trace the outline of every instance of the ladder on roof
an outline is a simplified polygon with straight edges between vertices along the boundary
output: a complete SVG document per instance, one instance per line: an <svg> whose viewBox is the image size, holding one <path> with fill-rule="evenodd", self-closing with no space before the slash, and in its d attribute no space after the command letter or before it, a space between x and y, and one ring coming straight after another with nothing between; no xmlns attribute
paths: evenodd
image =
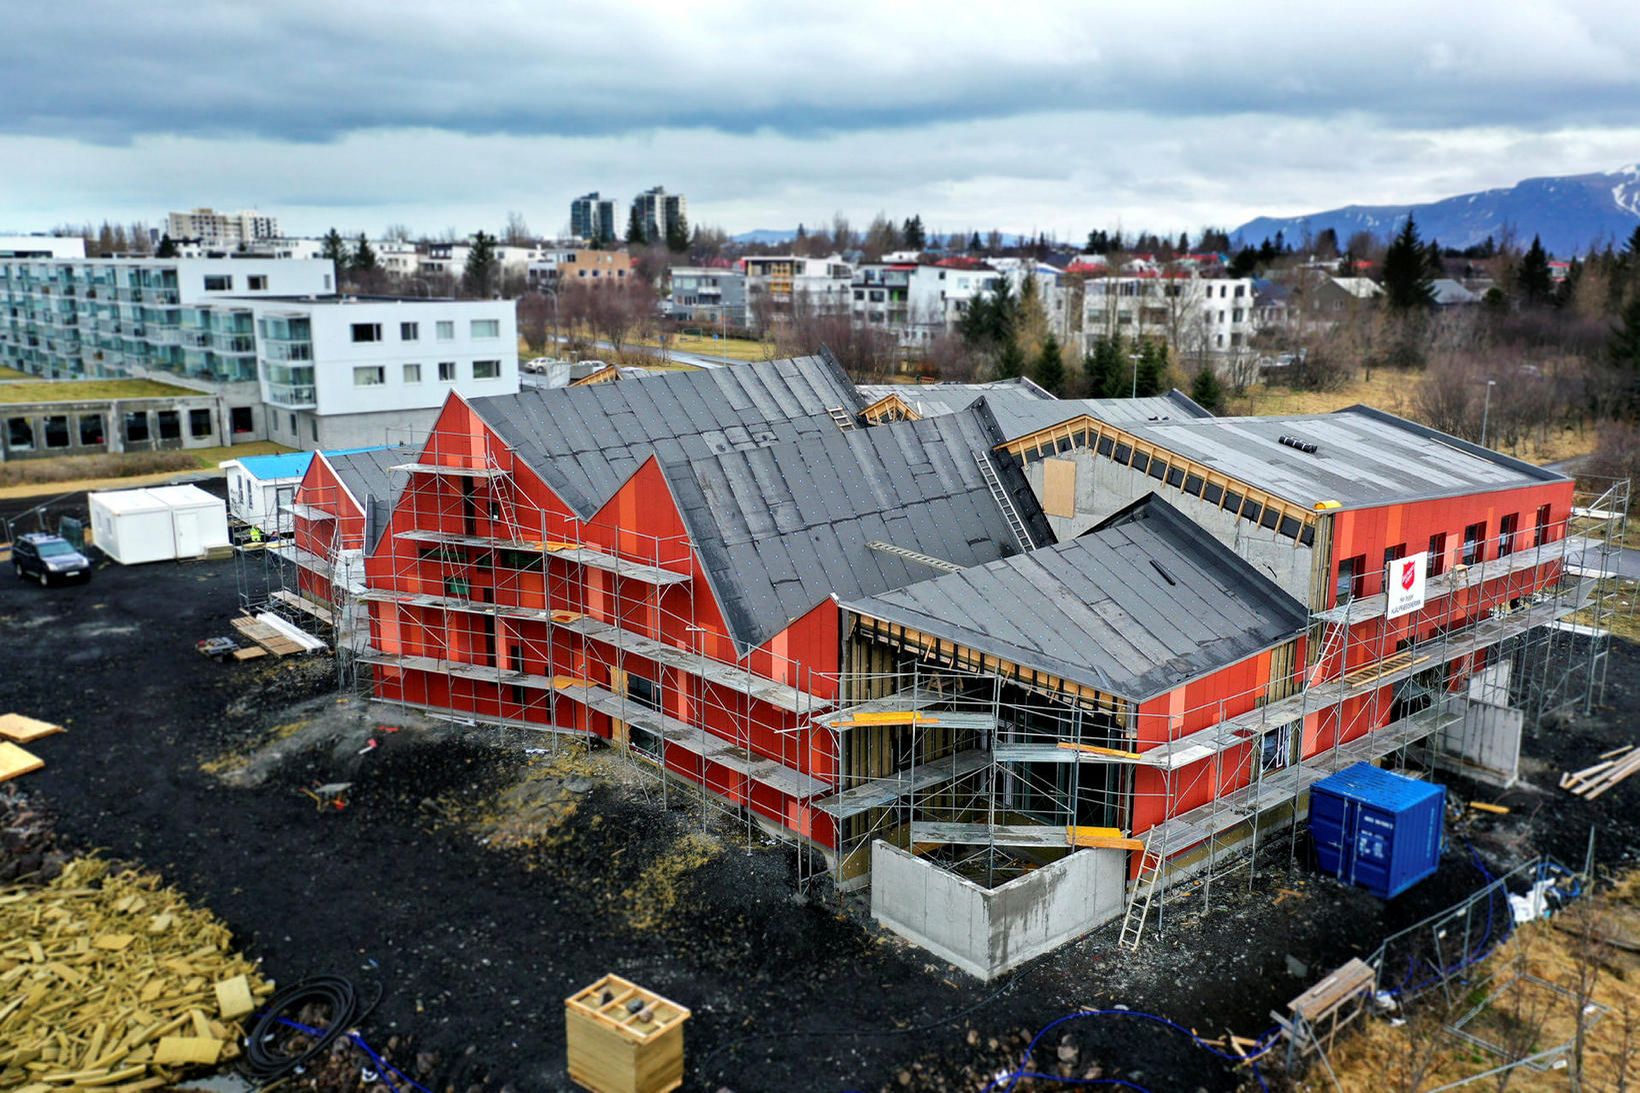
<svg viewBox="0 0 1640 1093"><path fill-rule="evenodd" d="M1157 829L1153 827L1146 836L1143 848L1140 852L1140 867L1130 895L1119 937L1119 945L1131 951L1137 951L1152 902L1160 883L1160 876L1163 864L1162 856L1151 849L1151 843Z"/></svg>
<svg viewBox="0 0 1640 1093"><path fill-rule="evenodd" d="M988 453L982 451L975 453L976 463L990 492L1006 519L1022 551L1028 552L1036 548L1025 524L1003 486Z"/></svg>
<svg viewBox="0 0 1640 1093"><path fill-rule="evenodd" d="M827 412L841 431L850 431L856 428L855 416L842 406L828 408Z"/></svg>

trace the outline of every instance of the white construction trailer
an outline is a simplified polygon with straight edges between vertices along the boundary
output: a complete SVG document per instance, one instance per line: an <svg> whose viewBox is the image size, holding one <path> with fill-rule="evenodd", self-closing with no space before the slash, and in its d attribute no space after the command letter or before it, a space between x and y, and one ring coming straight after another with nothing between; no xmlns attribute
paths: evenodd
<svg viewBox="0 0 1640 1093"><path fill-rule="evenodd" d="M180 485L91 493L89 499L93 545L115 561L126 565L203 556L211 548L229 546L225 502L194 485Z"/></svg>

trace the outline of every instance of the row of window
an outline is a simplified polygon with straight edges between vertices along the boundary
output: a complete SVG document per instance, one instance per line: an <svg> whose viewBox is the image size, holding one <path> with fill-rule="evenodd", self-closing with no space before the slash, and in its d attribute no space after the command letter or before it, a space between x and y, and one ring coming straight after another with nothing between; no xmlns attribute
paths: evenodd
<svg viewBox="0 0 1640 1093"><path fill-rule="evenodd" d="M234 290L234 276L230 274L208 274L203 277L204 290L208 292L229 292ZM260 274L253 274L246 277L245 291L266 291L268 287L268 276Z"/></svg>
<svg viewBox="0 0 1640 1093"><path fill-rule="evenodd" d="M1517 551L1548 543L1551 520L1551 505L1545 504L1536 509L1535 536L1531 542L1519 530L1519 513L1511 513L1500 518L1497 537L1489 539L1487 521L1472 522L1464 528L1459 560L1462 565L1471 566L1487 560L1487 543L1496 543L1494 560L1506 557ZM1340 603L1367 595L1369 573L1366 554L1362 554L1340 561L1335 585L1336 601ZM1439 531L1428 538L1426 576L1433 577L1443 574L1447 570L1449 534ZM1376 573L1381 580L1391 562L1407 557L1407 544L1402 543L1384 549L1383 564Z"/></svg>
<svg viewBox="0 0 1640 1093"><path fill-rule="evenodd" d="M353 384L357 387L381 386L387 383L387 365L358 366L353 369ZM489 380L501 378L501 360L474 360L472 364L472 380ZM406 385L420 384L423 379L421 363L407 363L402 365L401 376L402 383ZM437 363L437 377L439 382L453 383L457 381L458 361L442 361Z"/></svg>
<svg viewBox="0 0 1640 1093"><path fill-rule="evenodd" d="M37 428L34 419L21 416L7 418L5 424L6 447L12 451L29 451L39 447L46 449L66 449L72 447L103 447L107 441L104 415L100 413L80 414L72 425L69 415L47 415L41 419ZM143 443L155 438L164 441L182 439L183 427L182 410L161 410L154 412L152 425L147 411L134 411L121 415L122 435L125 443ZM215 432L212 410L202 408L187 410L188 436L193 439L209 439Z"/></svg>
<svg viewBox="0 0 1640 1093"><path fill-rule="evenodd" d="M384 340L383 323L353 323L351 327L351 340L355 343L376 343ZM474 339L491 339L500 337L500 321L496 319L475 319L469 321L470 337ZM419 341L419 322L413 321L399 322L399 340L407 342ZM452 320L440 320L435 322L435 336L438 341L454 340L456 323Z"/></svg>

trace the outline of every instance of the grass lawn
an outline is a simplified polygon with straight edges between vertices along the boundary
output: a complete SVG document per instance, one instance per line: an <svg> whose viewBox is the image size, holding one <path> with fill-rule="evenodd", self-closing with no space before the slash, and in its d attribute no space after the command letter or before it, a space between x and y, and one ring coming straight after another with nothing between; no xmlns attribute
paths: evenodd
<svg viewBox="0 0 1640 1093"><path fill-rule="evenodd" d="M25 380L31 378L29 374L6 366L0 365L0 380Z"/></svg>
<svg viewBox="0 0 1640 1093"><path fill-rule="evenodd" d="M670 338L668 348L677 351L744 361L759 361L772 359L776 349L771 343L731 337L726 339L692 334L679 334ZM658 342L652 339L643 344L658 347Z"/></svg>
<svg viewBox="0 0 1640 1093"><path fill-rule="evenodd" d="M0 404L9 405L29 403L119 398L168 397L200 395L197 391L145 379L51 380L0 385Z"/></svg>
<svg viewBox="0 0 1640 1093"><path fill-rule="evenodd" d="M184 454L194 458L201 468L214 469L221 461L257 455L274 454L289 452L295 450L271 441L257 441L233 445L187 450Z"/></svg>
<svg viewBox="0 0 1640 1093"><path fill-rule="evenodd" d="M1327 413L1356 404L1364 404L1417 421L1416 397L1424 378L1421 373L1379 369L1373 372L1371 381L1356 377L1336 391L1297 390L1278 385L1259 384L1250 388L1245 396L1228 398L1229 415L1275 415ZM1594 450L1598 436L1593 428L1555 430L1546 436L1534 436L1499 449L1507 454L1536 463L1548 463L1588 454Z"/></svg>

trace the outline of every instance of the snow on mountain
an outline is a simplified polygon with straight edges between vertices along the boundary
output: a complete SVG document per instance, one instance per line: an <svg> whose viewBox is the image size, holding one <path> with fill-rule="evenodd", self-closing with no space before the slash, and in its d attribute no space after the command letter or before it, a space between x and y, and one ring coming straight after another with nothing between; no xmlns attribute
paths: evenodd
<svg viewBox="0 0 1640 1093"><path fill-rule="evenodd" d="M1258 217L1233 231L1232 242L1255 246L1280 231L1286 242L1296 245L1329 227L1335 230L1341 243L1357 232L1366 231L1383 238L1400 229L1409 210L1415 215L1422 236L1448 246L1467 247L1511 232L1522 245L1538 234L1549 251L1566 257L1611 242L1620 246L1640 224L1640 164L1632 164L1611 173L1525 179L1511 187L1486 190L1422 204L1366 206L1355 205L1294 217Z"/></svg>

